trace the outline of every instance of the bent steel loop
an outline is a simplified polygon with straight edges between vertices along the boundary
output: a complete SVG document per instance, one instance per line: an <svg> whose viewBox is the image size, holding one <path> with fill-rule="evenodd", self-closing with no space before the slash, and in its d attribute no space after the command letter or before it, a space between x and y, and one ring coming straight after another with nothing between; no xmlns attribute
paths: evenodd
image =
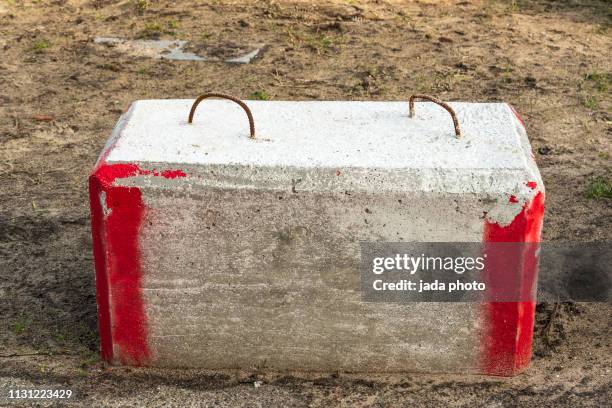
<svg viewBox="0 0 612 408"><path fill-rule="evenodd" d="M434 97L428 95L422 94L415 94L409 97L409 117L414 117L415 104L414 103L415 99L424 99L435 103L439 105L450 113L454 125L455 133L457 139L461 137L461 131L460 127L455 111L446 103Z"/></svg>
<svg viewBox="0 0 612 408"><path fill-rule="evenodd" d="M192 124L195 113L197 107L202 100L209 98L220 98L229 100L234 102L241 106L246 113L249 121L250 133L250 138L255 140L255 132L254 119L251 111L245 103L239 99L233 96L227 94L214 92L210 92L201 95L197 97L191 108L188 119L188 123Z"/></svg>

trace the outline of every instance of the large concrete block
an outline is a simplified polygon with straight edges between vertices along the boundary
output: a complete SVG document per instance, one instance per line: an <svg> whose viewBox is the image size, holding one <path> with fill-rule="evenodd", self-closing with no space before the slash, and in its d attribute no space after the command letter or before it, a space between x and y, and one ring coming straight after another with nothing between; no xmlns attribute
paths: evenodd
<svg viewBox="0 0 612 408"><path fill-rule="evenodd" d="M494 303L368 303L360 301L360 241L539 241L543 211L544 189L523 125L508 104L453 103L464 135L456 140L449 114L433 103L417 103L417 117L409 118L407 102L285 102L247 101L257 123L257 139L249 139L245 112L227 100L207 100L200 105L193 124L186 123L192 100L148 100L135 102L121 118L90 177L90 188L102 356L119 364L216 368L266 367L277 370L466 372L511 375L525 367L530 359L534 302ZM533 281L533 265L527 265L524 277Z"/></svg>

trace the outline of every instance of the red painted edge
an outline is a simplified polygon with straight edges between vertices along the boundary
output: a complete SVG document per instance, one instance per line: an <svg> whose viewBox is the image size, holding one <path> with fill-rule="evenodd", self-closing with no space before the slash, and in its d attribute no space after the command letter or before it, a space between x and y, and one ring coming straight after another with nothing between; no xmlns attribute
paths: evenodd
<svg viewBox="0 0 612 408"><path fill-rule="evenodd" d="M508 104L508 105L515 116L519 121L523 127L524 129L525 127L525 125L522 119L514 107L510 104Z"/></svg>
<svg viewBox="0 0 612 408"><path fill-rule="evenodd" d="M505 376L516 375L527 367L531 358L534 319L535 315L535 301L522 301L520 302L489 302L483 304L483 309L485 326L483 332L483 349L481 355L481 368L485 374ZM509 225L504 226L485 220L483 242L495 243L500 242L535 243L540 241L544 210L544 193L539 191L530 202L525 203L522 210ZM525 245L516 259L509 261L507 256L502 259L487 259L487 269L493 264L492 271L506 273L515 273L520 285L519 290L521 300L529 297L525 296L533 290L537 275L537 245ZM493 276L489 274L487 278L500 283L504 281L508 282L508 276ZM496 262L504 267L495 268Z"/></svg>
<svg viewBox="0 0 612 408"><path fill-rule="evenodd" d="M147 337L147 318L142 295L142 266L140 248L140 231L147 209L142 199L140 188L114 185L116 179L143 175L160 176L171 179L187 176L182 170L143 170L134 164L106 164L104 153L89 179L89 184L93 245L95 264L99 327L102 359L110 362L118 361L122 364L137 365L145 365L151 357Z"/></svg>
<svg viewBox="0 0 612 408"><path fill-rule="evenodd" d="M89 186L93 251L95 265L96 283L96 295L98 307L98 325L101 347L101 356L103 360L109 361L113 360L112 339L110 325L109 289L106 274L106 252L104 228L104 219L103 210L99 198L102 191L102 186L99 179L92 174L89 178Z"/></svg>

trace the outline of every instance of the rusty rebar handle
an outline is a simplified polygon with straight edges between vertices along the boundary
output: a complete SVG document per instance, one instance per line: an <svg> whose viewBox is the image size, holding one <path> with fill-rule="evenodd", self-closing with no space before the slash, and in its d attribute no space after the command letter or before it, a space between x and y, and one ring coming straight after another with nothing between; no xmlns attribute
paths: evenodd
<svg viewBox="0 0 612 408"><path fill-rule="evenodd" d="M198 96L192 106L189 114L188 123L191 124L197 107L202 100L209 98L220 98L229 100L234 102L241 106L246 113L249 121L250 133L250 138L255 140L255 132L254 119L251 111L245 103L239 99L230 95L222 93L210 92Z"/></svg>
<svg viewBox="0 0 612 408"><path fill-rule="evenodd" d="M455 111L446 103L431 96L423 94L415 94L409 97L409 117L414 117L414 107L415 109L414 100L417 99L424 99L436 103L449 112L453 121L455 132L456 138L461 138L461 131L460 127Z"/></svg>

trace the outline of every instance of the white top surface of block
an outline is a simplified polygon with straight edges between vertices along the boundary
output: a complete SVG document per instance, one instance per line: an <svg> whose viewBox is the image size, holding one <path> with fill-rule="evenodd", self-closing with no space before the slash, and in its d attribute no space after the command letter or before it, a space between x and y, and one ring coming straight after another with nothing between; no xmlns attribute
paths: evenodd
<svg viewBox="0 0 612 408"><path fill-rule="evenodd" d="M286 166L305 168L335 168L348 167L381 169L523 169L527 166L525 146L521 139L517 121L508 105L504 103L475 103L449 102L456 112L464 135L456 140L452 121L448 112L436 104L428 102L417 102L415 118L408 117L408 102L245 101L253 113L257 135L255 140L249 138L248 121L245 112L235 103L225 100L208 99L198 106L193 124L188 124L187 119L193 100L144 100L135 102L124 116L122 125L118 126L116 138L106 160L110 162L134 162L179 163L196 165L219 164L232 164L263 167Z"/></svg>

